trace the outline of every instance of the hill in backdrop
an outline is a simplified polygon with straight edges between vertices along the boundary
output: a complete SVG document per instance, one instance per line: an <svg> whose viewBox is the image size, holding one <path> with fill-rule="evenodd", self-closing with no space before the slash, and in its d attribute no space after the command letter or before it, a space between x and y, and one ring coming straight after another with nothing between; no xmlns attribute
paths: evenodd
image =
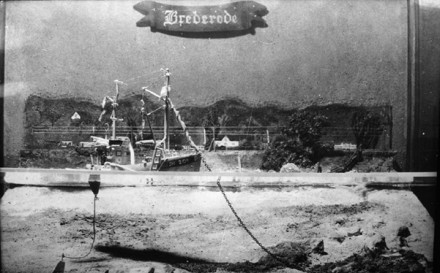
<svg viewBox="0 0 440 273"><path fill-rule="evenodd" d="M390 106L371 107L367 108L360 106L351 106L339 104L320 106L311 106L304 109L285 109L271 105L265 106L251 106L238 99L229 98L218 101L211 105L204 107L191 107L187 106L178 108L178 103L176 106L184 122L190 127L217 128L216 135L221 136L228 135L228 128L248 133L257 128L268 130L272 133L279 133L280 129L288 124L290 116L296 111L303 110L326 116L328 119L325 140L335 142L354 142L354 136L352 130L353 117L357 113L364 111L375 113L380 116L380 122L384 125L385 134L379 145L384 147L389 146L392 130L391 118L392 110ZM99 123L98 119L102 111L101 106L84 99L63 98L59 99L48 98L32 95L26 100L25 111L25 127L26 131L25 144L27 148L41 146L45 142L56 142L68 138L74 141L84 141L89 139L90 135L83 129L92 127L96 131L108 130L111 123L110 116L111 109L106 108L107 112ZM140 95L133 95L119 99L116 116L122 119L118 126L138 130L142 124L141 110L142 104L141 100L144 100L146 112L153 112L149 117L152 126L157 127L163 126L163 111L159 111L161 106L159 100L148 100ZM34 133L34 128L46 128L48 133L40 135ZM179 127L178 121L174 118L170 118L170 126ZM81 119L71 119L76 112Z"/></svg>

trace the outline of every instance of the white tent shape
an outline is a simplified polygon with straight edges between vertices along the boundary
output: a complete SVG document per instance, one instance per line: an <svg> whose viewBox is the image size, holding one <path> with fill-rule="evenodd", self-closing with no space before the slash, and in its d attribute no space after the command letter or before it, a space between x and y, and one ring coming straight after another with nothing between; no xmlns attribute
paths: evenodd
<svg viewBox="0 0 440 273"><path fill-rule="evenodd" d="M217 147L237 147L239 146L239 142L237 141L232 141L226 136L225 135L221 141L215 141L215 143Z"/></svg>
<svg viewBox="0 0 440 273"><path fill-rule="evenodd" d="M77 120L81 119L80 115L76 112L72 115L71 119L73 120Z"/></svg>

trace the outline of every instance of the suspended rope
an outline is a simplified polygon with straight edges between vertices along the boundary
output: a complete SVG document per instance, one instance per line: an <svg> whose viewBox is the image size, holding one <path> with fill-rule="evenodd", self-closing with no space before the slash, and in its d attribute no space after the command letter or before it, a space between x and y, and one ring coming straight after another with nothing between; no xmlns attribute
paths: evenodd
<svg viewBox="0 0 440 273"><path fill-rule="evenodd" d="M131 87L137 86L140 81L142 80L142 82L152 82L153 86L154 85L159 83L153 83L158 81L157 80L161 78L161 75L157 75L157 76L146 79L145 78L153 73L149 73L151 74L147 74L127 79L123 80L125 81L120 81L119 83L126 86L126 88ZM156 73L161 72L159 71L155 72L153 74Z"/></svg>
<svg viewBox="0 0 440 273"><path fill-rule="evenodd" d="M150 112L146 115L148 116L164 108L164 106L161 106L151 112Z"/></svg>
<svg viewBox="0 0 440 273"><path fill-rule="evenodd" d="M96 237L96 202L98 199L98 198L95 194L94 201L93 220L93 238L92 243L89 250L85 255L81 256L69 256L62 254L62 260L63 258L72 259L82 259L88 256L92 252Z"/></svg>
<svg viewBox="0 0 440 273"><path fill-rule="evenodd" d="M161 72L159 69L158 71L154 71L149 73L143 74L139 76L137 76L127 79L125 79L125 82L129 82L133 80L146 77L154 74L157 73Z"/></svg>
<svg viewBox="0 0 440 273"><path fill-rule="evenodd" d="M162 76L157 76L155 77L149 78L147 79L140 79L136 81L127 81L127 80L124 82L128 82L130 83L126 85L133 85L140 82L140 80L142 80L142 82L151 82L151 81L159 79Z"/></svg>

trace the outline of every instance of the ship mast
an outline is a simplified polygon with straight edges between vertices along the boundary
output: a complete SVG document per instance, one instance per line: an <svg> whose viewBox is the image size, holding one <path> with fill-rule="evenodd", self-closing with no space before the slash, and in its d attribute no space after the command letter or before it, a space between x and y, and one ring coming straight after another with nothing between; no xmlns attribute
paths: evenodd
<svg viewBox="0 0 440 273"><path fill-rule="evenodd" d="M116 94L114 99L112 102L112 113L110 117L110 118L112 121L112 135L111 139L114 140L116 139L116 121L122 121L122 119L118 119L116 116L116 108L118 105L117 103L119 95L119 84L123 83L122 82L118 80L115 80L116 90Z"/></svg>
<svg viewBox="0 0 440 273"><path fill-rule="evenodd" d="M166 68L165 70L164 68L166 80L165 93L160 95L163 96L165 103L165 107L164 126L164 149L169 151L170 147L169 128L169 101L168 96L169 98L170 84L170 75L171 75L168 68Z"/></svg>
<svg viewBox="0 0 440 273"><path fill-rule="evenodd" d="M170 73L168 68L160 70L165 72L166 81L165 79L165 86L163 86L159 95L147 89L147 87L143 87L142 89L146 92L147 92L159 98L159 100L164 100L165 104L164 106L160 107L160 108L164 107L164 134L163 138L160 143L164 145L164 150L169 150L170 148L169 126L169 110L171 106L170 99L169 101L170 81L170 77L171 73ZM150 114L156 111L155 109L154 111L150 113Z"/></svg>

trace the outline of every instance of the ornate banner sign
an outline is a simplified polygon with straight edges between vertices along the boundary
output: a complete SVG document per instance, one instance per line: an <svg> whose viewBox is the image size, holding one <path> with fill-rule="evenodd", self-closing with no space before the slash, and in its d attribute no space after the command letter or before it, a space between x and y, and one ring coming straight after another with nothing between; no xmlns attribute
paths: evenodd
<svg viewBox="0 0 440 273"><path fill-rule="evenodd" d="M164 4L151 1L143 1L134 6L135 10L145 15L142 19L137 22L137 27L150 27L152 31L166 32L193 33L201 33L245 31L253 29L256 27L266 27L267 25L263 18L268 12L265 6L253 1L244 1L236 2L215 6L183 6Z"/></svg>

